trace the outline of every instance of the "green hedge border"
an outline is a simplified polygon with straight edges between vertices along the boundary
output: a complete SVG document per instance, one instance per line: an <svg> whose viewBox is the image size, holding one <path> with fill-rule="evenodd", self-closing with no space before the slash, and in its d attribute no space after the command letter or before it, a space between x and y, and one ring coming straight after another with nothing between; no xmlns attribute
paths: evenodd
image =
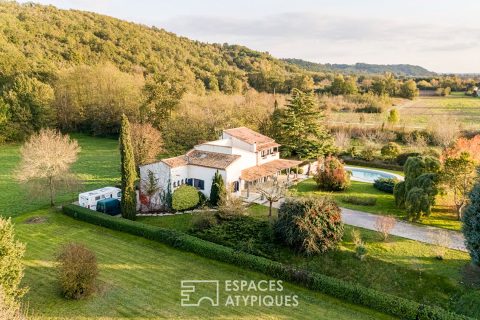
<svg viewBox="0 0 480 320"><path fill-rule="evenodd" d="M398 165L394 164L383 163L378 161L372 160L374 161L369 161L358 159L354 159L346 157L341 157L342 160L345 164L350 165L354 165L367 167L380 169L384 169L396 171L403 171L403 166Z"/></svg>
<svg viewBox="0 0 480 320"><path fill-rule="evenodd" d="M111 216L93 211L73 204L63 206L63 213L75 219L91 223L96 225L142 237L169 245L204 257L257 271L278 279L300 284L306 287L354 304L359 304L402 319L421 320L431 320L470 319L467 317L452 313L438 307L425 305L409 300L337 279L253 255L237 251L221 245L209 242L181 232Z"/></svg>

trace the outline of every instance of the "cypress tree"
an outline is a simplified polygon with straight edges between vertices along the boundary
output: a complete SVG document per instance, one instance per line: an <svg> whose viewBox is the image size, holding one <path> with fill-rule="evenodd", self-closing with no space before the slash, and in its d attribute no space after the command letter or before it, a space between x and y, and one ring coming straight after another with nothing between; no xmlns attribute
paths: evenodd
<svg viewBox="0 0 480 320"><path fill-rule="evenodd" d="M472 259L472 262L476 265L480 265L480 182L472 190L469 195L470 199L470 203L464 212L462 219L463 221L462 231L464 235L465 239L466 246Z"/></svg>
<svg viewBox="0 0 480 320"><path fill-rule="evenodd" d="M136 193L135 189L136 171L134 156L131 140L130 124L127 116L123 113L121 122L120 141L121 169L121 184L122 194L121 205L122 217L132 220L135 220L136 216Z"/></svg>
<svg viewBox="0 0 480 320"><path fill-rule="evenodd" d="M218 206L220 201L222 198L222 196L226 195L226 188L221 174L220 174L218 170L217 170L213 178L210 196L210 201L211 205L216 206Z"/></svg>

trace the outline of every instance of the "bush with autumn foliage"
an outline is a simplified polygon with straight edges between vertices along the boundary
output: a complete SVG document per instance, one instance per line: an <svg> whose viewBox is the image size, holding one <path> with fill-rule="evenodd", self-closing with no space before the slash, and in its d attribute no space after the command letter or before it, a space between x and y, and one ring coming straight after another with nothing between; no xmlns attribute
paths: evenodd
<svg viewBox="0 0 480 320"><path fill-rule="evenodd" d="M456 158L460 156L464 152L468 153L476 163L480 163L480 134L470 139L466 138L461 138L457 139L455 143L451 146L445 149L442 155L442 160L449 158Z"/></svg>
<svg viewBox="0 0 480 320"><path fill-rule="evenodd" d="M332 156L328 156L325 160L323 166L314 177L315 180L319 189L327 191L342 191L346 189L350 186L350 174L345 168L342 162L337 158Z"/></svg>
<svg viewBox="0 0 480 320"><path fill-rule="evenodd" d="M344 232L344 226L341 219L341 211L337 204L329 197L314 197L310 198L297 198L287 199L280 207L278 213L278 219L275 221L274 228L277 238L295 250L309 254L313 254L321 252L325 252L336 247L341 240Z"/></svg>

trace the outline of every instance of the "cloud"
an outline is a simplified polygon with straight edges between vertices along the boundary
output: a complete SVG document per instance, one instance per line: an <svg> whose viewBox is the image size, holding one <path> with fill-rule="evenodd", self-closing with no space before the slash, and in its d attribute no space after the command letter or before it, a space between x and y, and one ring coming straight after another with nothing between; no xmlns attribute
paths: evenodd
<svg viewBox="0 0 480 320"><path fill-rule="evenodd" d="M427 66L436 70L444 70L440 61L435 61L435 55L443 56L447 53L455 56L474 49L480 49L479 32L478 27L449 25L442 21L434 22L424 22L412 20L399 20L350 16L346 15L304 12L290 12L249 18L187 15L179 16L161 23L167 29L202 41L239 43L263 51L268 51L280 57L295 57L316 60L314 61L351 63L362 61L373 63L418 63L427 61Z"/></svg>

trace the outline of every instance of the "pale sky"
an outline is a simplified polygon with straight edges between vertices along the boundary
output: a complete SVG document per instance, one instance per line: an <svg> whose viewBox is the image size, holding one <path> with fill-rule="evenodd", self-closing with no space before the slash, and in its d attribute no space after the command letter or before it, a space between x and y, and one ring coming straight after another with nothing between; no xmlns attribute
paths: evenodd
<svg viewBox="0 0 480 320"><path fill-rule="evenodd" d="M92 11L127 20L155 26L195 40L244 45L252 49L269 52L278 58L296 58L323 63L343 63L352 64L358 62L385 64L395 64L404 63L420 65L435 72L480 73L480 0L470 0L313 0L161 0L36 0L43 4L52 4L60 8Z"/></svg>

